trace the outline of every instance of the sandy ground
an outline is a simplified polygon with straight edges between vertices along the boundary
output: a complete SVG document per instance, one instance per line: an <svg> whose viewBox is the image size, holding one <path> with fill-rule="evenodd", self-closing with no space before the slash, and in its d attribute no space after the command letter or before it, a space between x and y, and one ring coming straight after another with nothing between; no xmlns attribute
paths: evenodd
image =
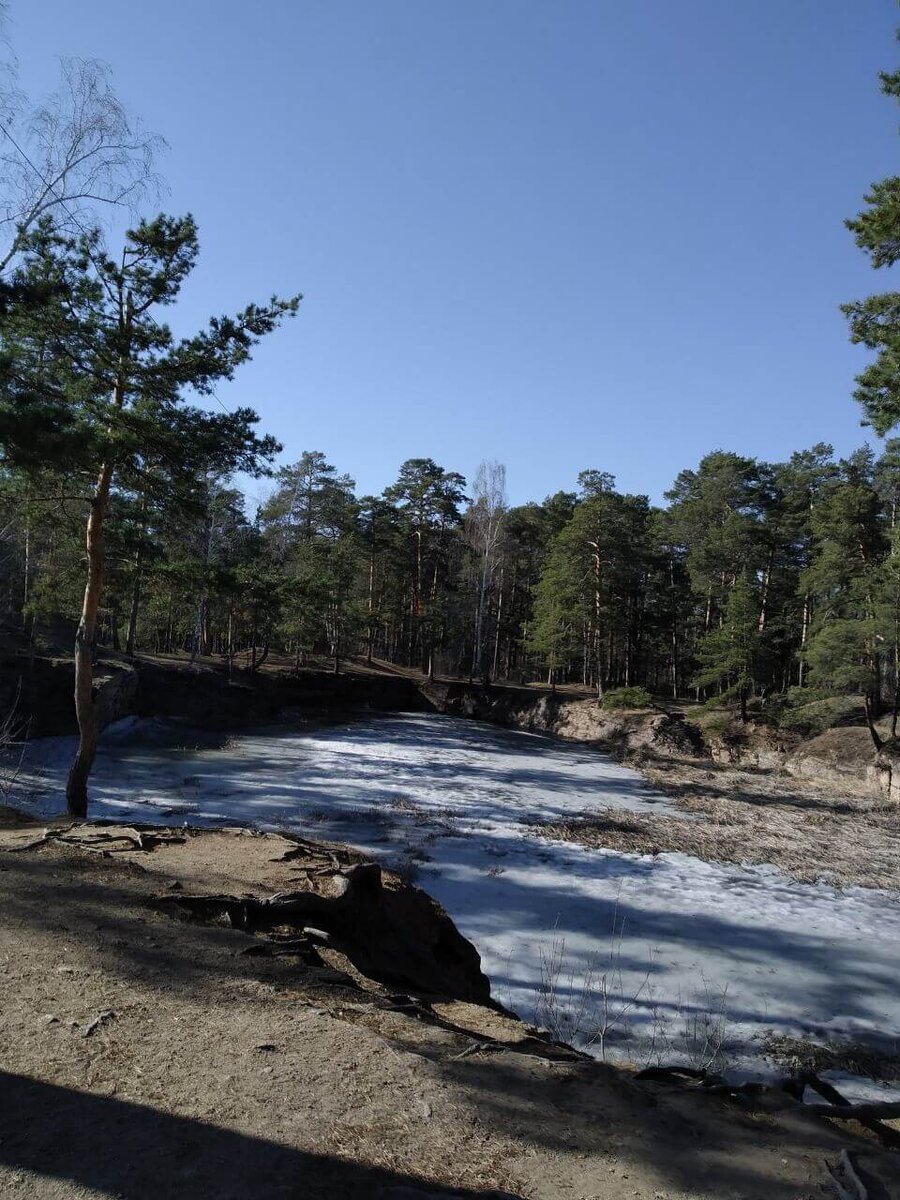
<svg viewBox="0 0 900 1200"><path fill-rule="evenodd" d="M543 834L592 846L645 854L678 851L712 862L774 865L804 883L822 880L841 886L857 885L897 890L900 886L900 816L897 805L873 796L848 794L849 789L819 781L800 780L781 772L673 758L663 761L644 754L628 758L656 789L673 799L685 818L653 813L625 813L614 811L540 826Z"/></svg>
<svg viewBox="0 0 900 1200"><path fill-rule="evenodd" d="M153 899L161 894L223 891L271 893L298 879L281 857L285 839L234 832L208 833L141 853L48 843L25 850L31 832L8 826L0 835L0 1196L47 1200L206 1198L222 1200L337 1197L487 1196L495 1189L530 1200L639 1198L643 1200L798 1200L828 1197L824 1163L849 1148L874 1197L900 1197L897 1160L850 1129L760 1099L758 1108L645 1083L593 1062L554 1060L517 1022L472 1004L436 1002L416 1008L336 960L324 965L242 953L260 939L236 929L177 921Z"/></svg>

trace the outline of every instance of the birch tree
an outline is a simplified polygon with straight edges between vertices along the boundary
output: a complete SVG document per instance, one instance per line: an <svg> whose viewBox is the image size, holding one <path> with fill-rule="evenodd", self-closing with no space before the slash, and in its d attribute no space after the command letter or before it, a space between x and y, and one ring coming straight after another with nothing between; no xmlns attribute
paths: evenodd
<svg viewBox="0 0 900 1200"><path fill-rule="evenodd" d="M34 229L45 217L52 217L55 228L74 236L109 210L121 208L135 214L140 206L157 198L162 186L154 164L164 145L163 139L144 130L139 121L130 116L113 88L110 68L102 62L77 58L61 59L59 84L55 92L39 103L31 103L18 88L14 62L7 61L0 88L0 277L7 273L21 256Z"/></svg>
<svg viewBox="0 0 900 1200"><path fill-rule="evenodd" d="M467 541L477 556L478 572L474 621L473 649L470 667L470 678L479 677L487 681L489 673L485 644L485 627L489 598L499 558L507 507L505 466L497 461L482 461L475 474L473 500L464 517L464 529Z"/></svg>

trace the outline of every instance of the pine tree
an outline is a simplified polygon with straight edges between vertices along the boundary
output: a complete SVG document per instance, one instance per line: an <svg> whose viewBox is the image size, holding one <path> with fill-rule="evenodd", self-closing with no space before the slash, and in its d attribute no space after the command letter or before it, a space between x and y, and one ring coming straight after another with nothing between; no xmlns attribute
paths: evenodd
<svg viewBox="0 0 900 1200"><path fill-rule="evenodd" d="M466 478L455 472L449 472L430 459L409 459L401 465L397 481L384 491L384 499L395 506L407 532L406 543L410 557L406 573L409 583L409 630L408 653L410 663L418 655L430 676L433 668L436 623L434 609L439 603L439 593L448 583L448 554L450 537L461 525L460 505L465 502Z"/></svg>
<svg viewBox="0 0 900 1200"><path fill-rule="evenodd" d="M871 451L864 449L839 463L840 478L828 488L810 515L816 543L815 555L804 577L804 587L819 598L806 653L812 682L839 690L861 693L866 720L875 748L881 746L875 723L881 704L880 652L883 641L883 561L887 545L878 494L874 485L874 461Z"/></svg>
<svg viewBox="0 0 900 1200"><path fill-rule="evenodd" d="M215 317L199 335L179 340L153 313L174 303L197 258L199 247L194 219L160 216L127 232L122 255L114 260L105 250L97 232L74 237L60 234L45 220L27 240L22 275L32 289L43 289L44 304L11 305L0 320L3 354L0 399L0 440L6 461L25 467L53 463L82 495L89 508L86 524L87 576L75 647L75 701L80 743L66 786L70 813L83 817L87 809L87 782L95 754L98 732L92 689L94 643L105 580L106 523L111 496L117 484L137 492L153 486L152 460L165 459L171 478L187 485L205 472L256 471L277 451L275 439L255 436L256 414L247 408L216 414L185 403L187 388L206 396L248 358L253 345L297 309L298 298L248 306L235 317Z"/></svg>
<svg viewBox="0 0 900 1200"><path fill-rule="evenodd" d="M568 547L557 539L550 550L544 567L534 589L533 606L533 618L530 624L527 642L529 651L537 655L544 665L549 685L555 688L561 667L565 666L578 643L578 632L583 622L583 572L568 551Z"/></svg>
<svg viewBox="0 0 900 1200"><path fill-rule="evenodd" d="M760 669L760 661L765 647L766 635L759 627L760 599L759 590L748 571L742 571L729 592L725 604L721 624L707 631L700 640L697 651L701 666L694 683L699 687L717 685L722 689L716 700L738 699L741 721L747 722L747 703L753 693Z"/></svg>
<svg viewBox="0 0 900 1200"><path fill-rule="evenodd" d="M667 497L671 501L670 514L672 534L685 549L685 563L694 592L701 604L698 620L701 633L709 632L726 605L729 591L742 571L751 564L755 569L763 553L760 537L761 523L761 495L759 466L754 460L728 452L716 451L702 458L697 470L681 471Z"/></svg>
<svg viewBox="0 0 900 1200"><path fill-rule="evenodd" d="M878 434L883 435L900 423L900 291L882 293L841 306L849 321L852 342L863 345L875 353L875 359L856 379L855 399L863 406L864 424L872 425ZM845 223L854 236L857 246L868 256L873 269L890 268L900 259L900 176L892 176L873 184L864 198L867 207ZM900 101L900 72L889 73L881 72L881 92Z"/></svg>
<svg viewBox="0 0 900 1200"><path fill-rule="evenodd" d="M291 547L320 535L335 541L352 526L356 507L353 491L356 482L347 475L339 475L321 451L305 451L296 464L280 468L276 476L276 489L260 509L260 521L268 539L274 544L275 553L282 559L288 557Z"/></svg>

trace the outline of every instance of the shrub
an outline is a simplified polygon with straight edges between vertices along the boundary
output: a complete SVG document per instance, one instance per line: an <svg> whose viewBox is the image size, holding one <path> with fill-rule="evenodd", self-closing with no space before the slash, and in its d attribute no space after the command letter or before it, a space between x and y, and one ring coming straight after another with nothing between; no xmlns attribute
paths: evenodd
<svg viewBox="0 0 900 1200"><path fill-rule="evenodd" d="M754 728L762 722L756 714L750 716L747 723L741 722L738 708L722 708L720 697L700 704L686 714L685 719L697 728L707 746L733 747L746 742L750 737Z"/></svg>
<svg viewBox="0 0 900 1200"><path fill-rule="evenodd" d="M861 703L858 697L840 696L831 696L789 708L781 715L779 724L783 728L793 730L807 736L815 736L835 726L858 720L861 713Z"/></svg>
<svg viewBox="0 0 900 1200"><path fill-rule="evenodd" d="M734 713L719 709L715 711L702 705L695 712L689 713L686 719L696 725L706 737L722 736L731 729L735 722Z"/></svg>
<svg viewBox="0 0 900 1200"><path fill-rule="evenodd" d="M816 702L840 698L846 698L830 689L805 686L791 686L784 695L787 707L795 709Z"/></svg>
<svg viewBox="0 0 900 1200"><path fill-rule="evenodd" d="M621 687L606 692L602 700L602 707L609 709L640 709L650 707L653 699L647 689L641 686Z"/></svg>
<svg viewBox="0 0 900 1200"><path fill-rule="evenodd" d="M782 716L788 705L787 697L783 694L777 692L761 698L749 706L749 710L754 720L758 723L778 727Z"/></svg>

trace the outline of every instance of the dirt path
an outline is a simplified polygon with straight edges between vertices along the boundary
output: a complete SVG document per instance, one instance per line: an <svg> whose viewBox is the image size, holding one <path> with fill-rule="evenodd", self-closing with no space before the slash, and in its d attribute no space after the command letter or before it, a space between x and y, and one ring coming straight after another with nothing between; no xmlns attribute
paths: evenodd
<svg viewBox="0 0 900 1200"><path fill-rule="evenodd" d="M270 895L313 878L282 857L292 844L280 838L225 831L156 844L153 850L45 843L25 850L34 832L7 826L0 842L0 1195L45 1200L205 1198L212 1200L440 1195L491 1195L490 1188L533 1199L727 1200L824 1198L824 1161L849 1146L877 1196L900 1196L894 1160L869 1141L793 1108L741 1107L717 1097L671 1092L594 1063L552 1058L521 1024L482 1006L450 1000L416 1003L363 975L335 948L311 959L246 952L261 945L261 937L229 926L178 921L156 897L218 892Z"/></svg>

